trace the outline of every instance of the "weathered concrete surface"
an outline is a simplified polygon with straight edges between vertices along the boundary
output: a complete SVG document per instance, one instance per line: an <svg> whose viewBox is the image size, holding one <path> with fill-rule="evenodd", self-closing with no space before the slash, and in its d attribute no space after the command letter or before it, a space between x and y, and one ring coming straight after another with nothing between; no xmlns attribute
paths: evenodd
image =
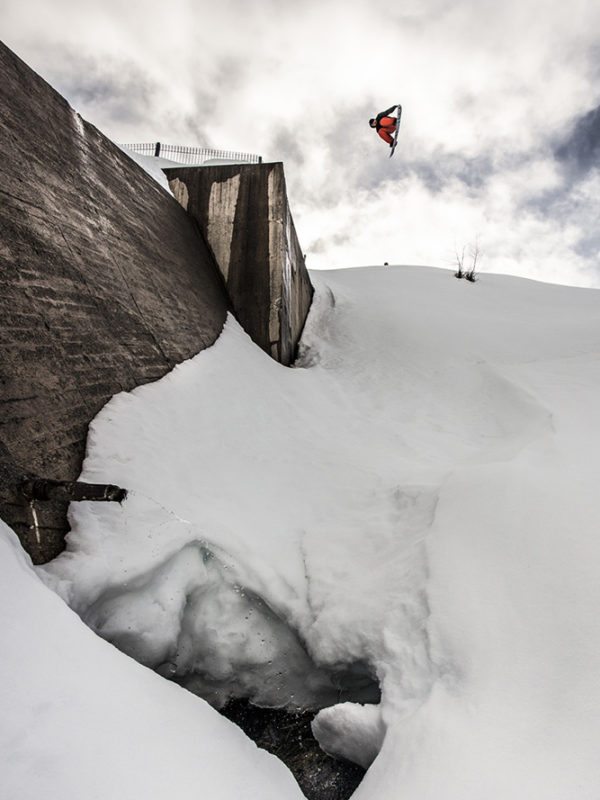
<svg viewBox="0 0 600 800"><path fill-rule="evenodd" d="M89 422L114 393L157 379L180 362L213 343L221 331L228 304L224 284L201 233L175 200L92 126L82 120L54 90L0 42L0 326L0 516L13 526L36 561L45 561L60 552L66 528L65 506L40 504L37 509L41 525L38 542L31 527L30 510L14 491L16 480L24 471L55 479L72 480L79 476Z"/></svg>
<svg viewBox="0 0 600 800"><path fill-rule="evenodd" d="M286 365L292 363L311 302L313 290L298 241L288 203L283 167L281 163L250 165L222 165L218 166L164 169L173 192L181 204L198 223L213 252L226 283L228 293L237 319L254 341L275 359Z"/></svg>

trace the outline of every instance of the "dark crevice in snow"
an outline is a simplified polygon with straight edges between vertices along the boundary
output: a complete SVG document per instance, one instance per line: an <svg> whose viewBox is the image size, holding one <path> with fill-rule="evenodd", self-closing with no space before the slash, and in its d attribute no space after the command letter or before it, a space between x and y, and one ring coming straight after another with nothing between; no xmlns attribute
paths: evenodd
<svg viewBox="0 0 600 800"><path fill-rule="evenodd" d="M311 728L314 712L259 708L244 700L232 700L220 712L240 727L257 745L280 758L292 772L307 800L347 800L357 788L365 773L363 768L348 761L331 757L322 750L313 735Z"/></svg>
<svg viewBox="0 0 600 800"><path fill-rule="evenodd" d="M313 733L311 725L318 710L339 703L378 704L381 699L380 685L365 662L357 662L332 669L318 668L330 685L329 702L319 702L308 689L304 695L305 706L298 705L297 676L281 673L282 688L287 685L288 701L285 707L270 708L253 704L247 697L230 695L225 704L217 701L223 697L222 691L209 692L206 679L190 680L180 676L168 676L174 681L210 702L227 718L236 724L260 747L277 756L291 770L307 800L348 800L366 773L364 768L345 759L332 757L322 749ZM318 692L322 700L328 693L323 691ZM306 659L317 669L306 652Z"/></svg>
<svg viewBox="0 0 600 800"><path fill-rule="evenodd" d="M318 743L322 740L327 749L354 759L354 747L338 750L338 740L353 732L356 715L344 718L344 729L337 732L334 718L323 721L315 736L310 725L321 709L335 710L341 703L373 706L381 701L380 686L369 662L324 663L315 657L300 631L284 614L243 581L244 573L227 555L201 538L192 539L139 576L107 586L81 616L94 631L131 657L206 701L239 726L257 745L279 757L292 772L307 800L348 800L365 774L365 768L350 761L327 754ZM182 524L191 529L191 524L153 500L174 522L176 532L180 534ZM134 490L128 502L143 496ZM355 760L365 763L361 752Z"/></svg>
<svg viewBox="0 0 600 800"><path fill-rule="evenodd" d="M229 694L229 698L224 704L216 701L224 696L221 691L209 692L205 680L191 681L172 675L172 680L210 702L227 718L236 724L260 747L275 755L290 769L307 800L348 800L357 788L366 771L363 767L345 759L331 756L322 749L313 732L311 724L320 709L347 703L372 705L381 702L381 689L366 662L357 662L333 668L318 668L327 679L331 690L328 702L319 702L307 687L303 698L307 705L298 705L298 699L297 676L283 672L280 679L283 686L287 686L288 700L287 705L275 708L253 704L247 697ZM322 700L327 693L318 692ZM308 669L307 679L311 676Z"/></svg>

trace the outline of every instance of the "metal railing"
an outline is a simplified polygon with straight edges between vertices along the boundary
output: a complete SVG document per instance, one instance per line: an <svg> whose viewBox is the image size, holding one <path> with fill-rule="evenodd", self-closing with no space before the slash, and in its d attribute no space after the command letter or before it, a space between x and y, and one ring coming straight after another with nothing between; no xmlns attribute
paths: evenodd
<svg viewBox="0 0 600 800"><path fill-rule="evenodd" d="M154 143L121 144L120 146L142 155L160 157L182 164L200 164L211 159L221 159L245 163L262 163L262 157L257 155L204 147L193 147L165 144L158 142Z"/></svg>

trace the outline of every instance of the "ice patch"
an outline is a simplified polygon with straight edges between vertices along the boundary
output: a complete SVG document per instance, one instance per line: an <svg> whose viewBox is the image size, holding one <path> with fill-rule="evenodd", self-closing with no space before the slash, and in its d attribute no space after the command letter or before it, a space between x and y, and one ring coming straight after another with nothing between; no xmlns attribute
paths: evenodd
<svg viewBox="0 0 600 800"><path fill-rule="evenodd" d="M72 109L72 116L74 123L75 128L77 132L80 137L85 138L85 129L82 118L78 112Z"/></svg>

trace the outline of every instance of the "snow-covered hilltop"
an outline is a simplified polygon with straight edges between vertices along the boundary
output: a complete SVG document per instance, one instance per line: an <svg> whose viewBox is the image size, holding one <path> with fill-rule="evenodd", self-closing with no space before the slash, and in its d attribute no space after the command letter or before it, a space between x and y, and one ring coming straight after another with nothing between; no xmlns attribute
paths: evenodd
<svg viewBox="0 0 600 800"><path fill-rule="evenodd" d="M486 274L472 285L443 270L399 266L311 274L317 289L296 369L285 369L254 345L231 317L217 343L155 383L115 396L93 422L82 479L126 485L131 492L124 506L81 504L72 509L68 551L37 574L58 591L92 628L136 659L220 706L230 696L246 696L261 704L321 708L313 729L326 750L370 767L355 800L533 800L596 800L600 792L600 620L598 475L600 466L600 293ZM169 792L179 798L301 798L301 793L281 763L257 751L207 704L136 665L93 637L37 580L13 547L1 560L6 654L0 669L11 698L2 728L3 771L18 798L39 796L38 771L44 770L45 795L76 799L95 779L96 760L85 757L91 746L116 787L111 795L103 776L95 797L164 798L164 773L172 776ZM137 753L151 752L138 785L133 778L124 788L123 740L120 726ZM61 694L43 700L45 659L64 654ZM19 626L13 621L29 613L49 635ZM174 740L174 706L185 722ZM26 725L44 735L7 734ZM232 764L221 784L215 765ZM243 791L230 773L243 775Z"/></svg>

